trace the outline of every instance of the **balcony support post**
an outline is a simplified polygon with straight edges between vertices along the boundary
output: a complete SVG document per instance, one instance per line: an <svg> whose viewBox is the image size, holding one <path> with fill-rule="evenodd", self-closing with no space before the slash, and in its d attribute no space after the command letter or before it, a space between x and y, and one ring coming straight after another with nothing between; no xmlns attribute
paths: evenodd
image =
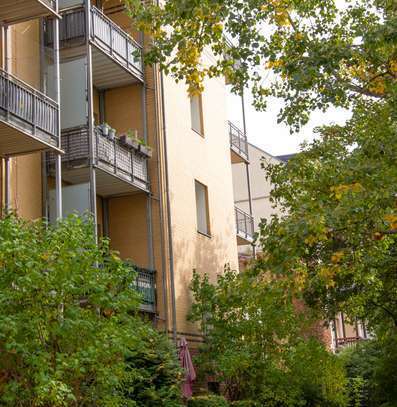
<svg viewBox="0 0 397 407"><path fill-rule="evenodd" d="M6 213L9 213L11 209L11 166L10 157L6 157L5 160L5 203L4 201L5 209Z"/></svg>
<svg viewBox="0 0 397 407"><path fill-rule="evenodd" d="M5 194L4 199L4 203L6 214L11 210L11 157L6 157L4 161L4 167L5 171L4 178L5 185L4 186L4 190ZM1 26L2 27L3 49L4 50L3 55L2 65L5 72L9 73L9 49L8 45L9 41L8 34L8 25ZM7 115L9 115L9 100L7 96ZM9 79L7 76L7 88L9 85ZM7 95L10 93L7 90Z"/></svg>
<svg viewBox="0 0 397 407"><path fill-rule="evenodd" d="M58 220L62 218L62 186L61 165L61 154L57 153L55 155L55 181L56 187L55 185L56 195L56 219Z"/></svg>
<svg viewBox="0 0 397 407"><path fill-rule="evenodd" d="M54 78L55 100L60 107L60 61L59 38L59 19L54 17L53 22L53 52L54 74ZM62 162L60 153L55 153L55 181L56 203L56 218L57 220L62 218ZM58 137L58 148L61 149L61 132L60 113L60 109L58 109L57 120L56 124ZM57 1L56 3L56 12L58 13Z"/></svg>
<svg viewBox="0 0 397 407"><path fill-rule="evenodd" d="M92 65L92 48L90 42L90 36L92 32L91 27L91 4L90 0L85 0L85 8L86 28L87 32L86 39L87 67L87 82L86 80L87 88L88 120L88 132L89 154L89 166L90 172L89 176L90 192L90 207L94 222L94 229L95 239L98 240L97 229L97 222L98 224L97 215L96 192L96 182L95 159L95 146L96 134L94 134L93 96L93 88Z"/></svg>

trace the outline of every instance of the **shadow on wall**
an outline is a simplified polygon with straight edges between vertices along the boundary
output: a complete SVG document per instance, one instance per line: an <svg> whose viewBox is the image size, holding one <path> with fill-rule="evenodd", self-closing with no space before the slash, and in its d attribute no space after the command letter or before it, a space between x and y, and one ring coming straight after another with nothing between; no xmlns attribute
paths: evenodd
<svg viewBox="0 0 397 407"><path fill-rule="evenodd" d="M173 226L174 268L177 326L177 332L199 334L198 326L189 322L186 319L193 303L193 295L189 287L193 276L193 270L195 270L201 275L208 274L211 282L215 282L218 275L222 274L226 265L237 260L237 249L235 260L226 257L232 253L232 244L235 244L236 236L221 237L219 234L214 234L210 237L200 234L195 230L193 234L185 235L185 237L176 239L175 236L184 236L177 226ZM229 238L234 240L232 242L228 241ZM237 264L231 265L237 267Z"/></svg>

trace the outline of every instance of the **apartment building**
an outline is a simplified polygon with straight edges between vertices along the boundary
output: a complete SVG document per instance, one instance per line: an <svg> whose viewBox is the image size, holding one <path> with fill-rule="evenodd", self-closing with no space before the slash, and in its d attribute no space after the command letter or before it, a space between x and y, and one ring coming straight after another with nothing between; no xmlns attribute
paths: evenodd
<svg viewBox="0 0 397 407"><path fill-rule="evenodd" d="M273 207L270 201L271 183L266 179L265 172L261 165L269 163L276 164L283 162L278 158L273 156L251 143L247 143L247 152L249 159L248 164L242 163L233 166L233 183L235 202L236 207L240 210L246 213L251 213L253 218L253 232L258 233L260 224L262 219L270 220L272 214L276 214L281 211ZM261 250L253 245L239 245L239 255L240 263L242 267L251 259L255 251Z"/></svg>
<svg viewBox="0 0 397 407"><path fill-rule="evenodd" d="M185 85L161 74L156 67L144 66L142 56L151 39L133 30L122 0L28 0L17 2L7 0L0 7L2 69L0 79L0 153L2 157L1 180L2 204L30 220L44 216L51 221L74 212L92 214L95 220L97 237L110 237L112 248L120 253L121 258L138 268L137 287L143 295L141 310L157 327L175 339L183 335L194 345L201 341L200 331L185 319L193 302L189 287L193 271L208 273L214 281L227 263L233 268L238 268L238 246L249 244L253 241L253 221L249 211L235 208L231 167L248 162L246 133L227 121L226 101L228 90L224 79L208 79L201 95L189 96ZM202 58L213 58L209 53Z"/></svg>

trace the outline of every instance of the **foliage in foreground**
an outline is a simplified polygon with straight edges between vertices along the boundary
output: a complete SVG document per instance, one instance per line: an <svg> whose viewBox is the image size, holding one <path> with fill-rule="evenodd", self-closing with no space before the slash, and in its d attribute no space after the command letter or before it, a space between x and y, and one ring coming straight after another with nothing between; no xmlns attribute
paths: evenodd
<svg viewBox="0 0 397 407"><path fill-rule="evenodd" d="M190 399L187 404L187 407L228 407L228 404L225 398L221 396L215 395L205 395L201 396L197 396Z"/></svg>
<svg viewBox="0 0 397 407"><path fill-rule="evenodd" d="M385 340L376 339L359 343L356 347L343 350L339 356L345 365L350 384L349 387L351 398L356 403L351 406L368 407L391 407L396 405L397 401L397 339L393 337Z"/></svg>
<svg viewBox="0 0 397 407"><path fill-rule="evenodd" d="M27 222L10 215L0 221L0 404L6 406L42 406L46 407L67 406L135 406L139 404L127 396L132 394L141 401L140 406L178 405L179 395L175 389L179 379L177 363L169 344L137 315L140 298L133 288L135 275L115 254L111 253L106 239L97 245L94 240L92 222L74 216L58 223L55 227L48 226L42 222ZM136 365L136 357L143 363ZM160 396L163 401L154 403Z"/></svg>
<svg viewBox="0 0 397 407"><path fill-rule="evenodd" d="M310 306L321 311L325 319L330 320L341 310L353 321L357 319L366 321L369 329L379 337L397 335L397 280L395 276L397 261L397 207L396 196L397 170L397 129L390 105L380 105L367 102L362 107L344 127L333 126L322 129L319 140L313 142L285 165L268 165L267 175L274 186L271 196L273 203L284 210L281 216L274 216L269 223L263 223L260 233L260 243L265 254L257 266L262 270L273 270L278 277L288 278L291 283L290 289L301 295Z"/></svg>
<svg viewBox="0 0 397 407"><path fill-rule="evenodd" d="M155 3L144 3L139 0L125 0L136 27L153 37L153 46L149 48L146 58L147 62L157 62L165 72L171 74L177 80L185 80L191 92L202 92L205 77L226 76L237 93L252 85L254 105L258 108L264 108L270 95L284 100L279 119L296 128L308 121L311 112L318 109L325 110L328 106L351 107L359 98L378 100L396 100L397 61L396 52L396 28L397 6L395 0L228 0L171 0ZM210 49L216 58L202 58L204 51Z"/></svg>
<svg viewBox="0 0 397 407"><path fill-rule="evenodd" d="M299 312L291 298L286 295L282 281L272 281L251 270L240 274L226 269L225 275L220 276L216 284L210 283L207 276L201 277L195 273L192 283L192 287L195 299L190 318L200 323L206 338L198 359L201 372L215 377L224 384L226 393L230 400L255 400L265 406L346 406L346 400L344 371L339 361L325 349L323 345L309 334L312 321L307 318L308 311Z"/></svg>

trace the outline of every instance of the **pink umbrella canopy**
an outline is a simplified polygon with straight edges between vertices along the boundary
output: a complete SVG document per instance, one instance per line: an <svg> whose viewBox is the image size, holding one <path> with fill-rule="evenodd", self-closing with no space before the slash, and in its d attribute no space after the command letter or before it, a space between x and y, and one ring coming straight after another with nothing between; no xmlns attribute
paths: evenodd
<svg viewBox="0 0 397 407"><path fill-rule="evenodd" d="M179 350L179 359L181 366L185 371L185 380L182 385L182 393L185 398L190 398L192 395L192 384L196 378L196 373L194 368L186 339L182 337L179 342L178 346Z"/></svg>

